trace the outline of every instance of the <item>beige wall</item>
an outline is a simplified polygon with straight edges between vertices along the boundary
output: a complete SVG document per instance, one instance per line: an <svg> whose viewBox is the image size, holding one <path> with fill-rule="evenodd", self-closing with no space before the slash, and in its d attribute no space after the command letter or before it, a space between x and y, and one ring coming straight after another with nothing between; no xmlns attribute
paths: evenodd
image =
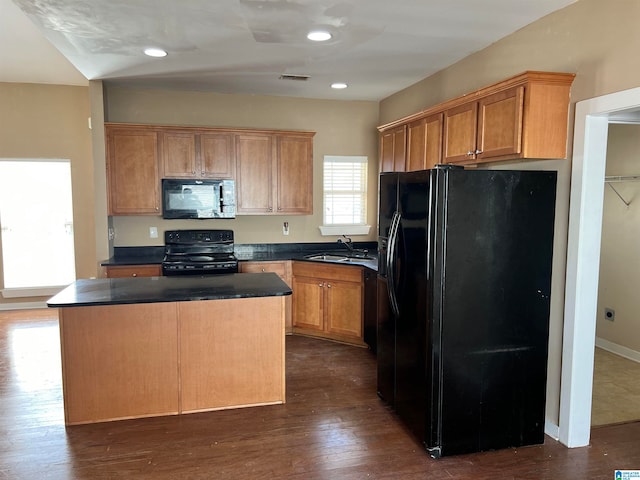
<svg viewBox="0 0 640 480"><path fill-rule="evenodd" d="M637 293L637 287L640 283L640 251L638 247L640 236L640 182L611 183L629 205L628 207L609 186L605 186L599 289L596 333L597 337L640 353L640 300ZM640 125L613 125L609 127L607 153L606 176L640 175ZM611 322L604 319L604 307L615 309L615 320Z"/></svg>
<svg viewBox="0 0 640 480"><path fill-rule="evenodd" d="M90 103L87 87L0 83L0 158L57 158L70 159L71 165L76 261L76 271L78 277L96 276L96 260L93 201L93 168L91 148L91 133L88 127L88 119L90 115ZM9 303L9 301L0 297L0 303ZM10 302L25 301L19 299Z"/></svg>
<svg viewBox="0 0 640 480"><path fill-rule="evenodd" d="M158 216L112 217L116 233L115 246L150 245L163 245L162 232L171 229L194 228L230 228L234 230L236 243L274 243L335 241L336 237L321 237L318 227L322 224L322 164L324 155L366 155L369 159L369 176L368 189L369 197L368 222L372 227L369 236L353 236L354 241L376 240L378 152L376 127L378 120L378 102L358 102L326 101L285 97L216 94L212 93L107 87L105 91L107 120L113 122L163 124L315 131L314 144L314 215L262 216L239 216L233 220L164 220ZM149 226L156 226L160 234L158 239L149 239ZM283 221L289 222L290 233L287 237L282 234Z"/></svg>
<svg viewBox="0 0 640 480"><path fill-rule="evenodd" d="M532 24L422 81L382 101L380 109L380 123L384 124L438 103L527 70L572 72L577 74L571 93L572 102L569 135L569 159L562 161L555 160L521 163L501 164L495 168L534 168L558 170L558 181L551 307L547 406L547 420L558 426L565 276L570 184L570 165L573 124L573 109L576 101L630 88L640 86L640 62L636 61L640 44L640 31L637 27L637 21L640 16L640 3L636 0L579 0L579 1Z"/></svg>

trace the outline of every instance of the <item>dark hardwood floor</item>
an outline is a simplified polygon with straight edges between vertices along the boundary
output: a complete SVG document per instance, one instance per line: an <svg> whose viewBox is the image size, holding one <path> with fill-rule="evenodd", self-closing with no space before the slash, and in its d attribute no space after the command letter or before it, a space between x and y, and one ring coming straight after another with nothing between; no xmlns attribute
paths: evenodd
<svg viewBox="0 0 640 480"><path fill-rule="evenodd" d="M614 479L614 469L640 470L640 422L593 428L591 446L569 450L547 436L545 445L450 457L433 461L409 435L375 393L375 358L365 349L297 336L287 338L287 405L261 407L70 427L64 428L56 311L36 310L0 314L0 479L300 479Z"/></svg>

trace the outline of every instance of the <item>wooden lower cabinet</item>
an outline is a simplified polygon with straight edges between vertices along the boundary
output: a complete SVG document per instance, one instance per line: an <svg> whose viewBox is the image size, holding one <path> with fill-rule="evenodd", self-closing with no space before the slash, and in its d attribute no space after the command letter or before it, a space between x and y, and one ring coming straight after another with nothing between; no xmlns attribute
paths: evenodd
<svg viewBox="0 0 640 480"><path fill-rule="evenodd" d="M162 276L162 268L160 264L150 264L148 265L143 265L109 266L106 267L106 274L107 278L141 277Z"/></svg>
<svg viewBox="0 0 640 480"><path fill-rule="evenodd" d="M363 277L362 266L346 266L293 261L293 332L335 340L356 345L365 346L363 338Z"/></svg>
<svg viewBox="0 0 640 480"><path fill-rule="evenodd" d="M262 273L271 272L275 273L290 287L292 287L291 261L257 261L239 262L239 273ZM292 296L285 296L285 330L287 334L292 333Z"/></svg>

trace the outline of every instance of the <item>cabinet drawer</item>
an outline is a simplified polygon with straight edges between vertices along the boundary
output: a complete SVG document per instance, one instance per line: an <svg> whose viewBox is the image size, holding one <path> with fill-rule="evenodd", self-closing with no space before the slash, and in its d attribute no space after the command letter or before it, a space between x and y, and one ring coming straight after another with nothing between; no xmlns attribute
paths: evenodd
<svg viewBox="0 0 640 480"><path fill-rule="evenodd" d="M353 265L336 265L314 262L295 261L293 264L293 276L320 277L327 279L361 283L362 281L362 267Z"/></svg>
<svg viewBox="0 0 640 480"><path fill-rule="evenodd" d="M162 276L162 272L161 265L153 265L142 265L120 266L110 266L106 267L106 273L108 278L138 277Z"/></svg>
<svg viewBox="0 0 640 480"><path fill-rule="evenodd" d="M262 262L241 262L239 266L241 273L257 273L272 272L278 274L281 278L286 279L287 275L285 262L273 262L266 261Z"/></svg>

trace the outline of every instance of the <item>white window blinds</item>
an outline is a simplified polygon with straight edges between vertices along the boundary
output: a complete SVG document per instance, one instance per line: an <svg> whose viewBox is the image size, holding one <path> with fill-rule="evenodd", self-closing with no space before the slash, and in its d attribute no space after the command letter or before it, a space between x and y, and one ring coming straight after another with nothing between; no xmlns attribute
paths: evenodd
<svg viewBox="0 0 640 480"><path fill-rule="evenodd" d="M367 156L324 156L324 225L362 225L366 223L367 169Z"/></svg>

